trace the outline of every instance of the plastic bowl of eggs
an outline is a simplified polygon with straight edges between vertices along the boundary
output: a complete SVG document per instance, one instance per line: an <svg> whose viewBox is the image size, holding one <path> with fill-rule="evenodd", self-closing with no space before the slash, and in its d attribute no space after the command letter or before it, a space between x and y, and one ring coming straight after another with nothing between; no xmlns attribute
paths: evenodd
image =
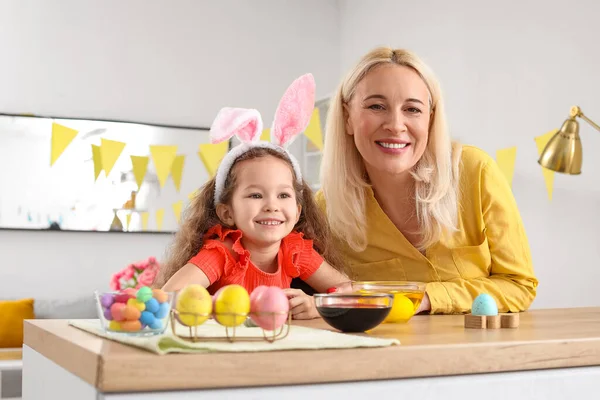
<svg viewBox="0 0 600 400"><path fill-rule="evenodd" d="M241 285L234 284L225 286L219 289L212 297L202 285L190 284L177 293L173 312L174 318L179 324L188 327L194 327L202 325L208 320L212 318L220 325L229 328L240 326L250 319L253 324L267 331L274 331L282 327L288 319L289 307L289 301L283 290L278 287L266 286L260 286L254 289L251 294Z"/></svg>
<svg viewBox="0 0 600 400"><path fill-rule="evenodd" d="M142 336L162 334L165 330L168 324L170 311L172 306L173 294L159 289L152 289L146 286L136 289L130 288L115 292L95 292L98 314L102 327L107 333L116 334L124 334L134 336Z"/></svg>
<svg viewBox="0 0 600 400"><path fill-rule="evenodd" d="M352 284L352 292L362 294L386 293L394 295L394 300L392 308L389 314L383 322L386 323L406 323L412 318L420 305L425 293L426 284L422 282L400 281L354 281Z"/></svg>
<svg viewBox="0 0 600 400"><path fill-rule="evenodd" d="M332 293L330 294L314 294L315 305L318 312L325 322L334 328L344 332L364 332L372 329L382 323L392 310L394 299L393 295L385 293L355 294Z"/></svg>

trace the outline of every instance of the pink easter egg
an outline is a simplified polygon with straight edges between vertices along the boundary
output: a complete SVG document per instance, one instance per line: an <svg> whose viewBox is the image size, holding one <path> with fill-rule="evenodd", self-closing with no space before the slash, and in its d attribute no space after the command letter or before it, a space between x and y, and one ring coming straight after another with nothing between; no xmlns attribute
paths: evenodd
<svg viewBox="0 0 600 400"><path fill-rule="evenodd" d="M132 288L127 288L123 290L122 289L122 293L130 294L131 295L136 296L137 292L136 289Z"/></svg>
<svg viewBox="0 0 600 400"><path fill-rule="evenodd" d="M265 330L275 330L281 327L288 319L289 305L289 300L281 288L272 286L261 289L255 295L253 290L254 302L251 296L251 318L254 323Z"/></svg>
<svg viewBox="0 0 600 400"><path fill-rule="evenodd" d="M113 320L117 321L121 321L125 320L124 311L126 305L122 303L116 302L111 305L110 310Z"/></svg>

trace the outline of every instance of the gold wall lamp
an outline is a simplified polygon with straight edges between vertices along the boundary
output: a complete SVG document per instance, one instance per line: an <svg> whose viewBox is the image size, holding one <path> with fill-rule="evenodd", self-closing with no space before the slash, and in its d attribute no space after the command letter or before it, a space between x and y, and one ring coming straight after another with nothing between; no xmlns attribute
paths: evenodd
<svg viewBox="0 0 600 400"><path fill-rule="evenodd" d="M573 106L570 111L570 117L565 121L560 129L548 142L540 156L538 163L543 167L551 170L557 172L576 175L581 173L582 157L582 147L579 134L579 124L576 118L579 117L587 122L600 132L600 126L595 123L585 116L578 106Z"/></svg>

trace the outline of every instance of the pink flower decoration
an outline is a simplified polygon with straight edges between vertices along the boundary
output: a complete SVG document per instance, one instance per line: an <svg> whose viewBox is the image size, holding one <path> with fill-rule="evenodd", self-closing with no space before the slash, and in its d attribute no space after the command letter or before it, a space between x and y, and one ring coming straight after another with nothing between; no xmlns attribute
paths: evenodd
<svg viewBox="0 0 600 400"><path fill-rule="evenodd" d="M159 269L159 263L157 262L155 257L149 257L148 259L130 264L120 271L116 272L111 278L110 285L111 290L118 291L128 288L139 288L143 286L150 286L154 280Z"/></svg>

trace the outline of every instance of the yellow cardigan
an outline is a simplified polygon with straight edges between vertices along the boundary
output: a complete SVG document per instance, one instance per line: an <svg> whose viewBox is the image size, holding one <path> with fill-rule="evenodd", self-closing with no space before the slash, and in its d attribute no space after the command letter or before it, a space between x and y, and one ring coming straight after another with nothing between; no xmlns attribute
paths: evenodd
<svg viewBox="0 0 600 400"><path fill-rule="evenodd" d="M427 282L426 291L431 301L431 313L461 313L470 312L472 302L478 294L487 293L495 298L500 312L514 312L526 310L535 298L538 282L534 274L528 241L518 209L509 184L494 160L483 151L472 146L463 146L460 170L460 194L458 230L426 250L425 256L409 242L390 220L378 204L371 188L367 188L366 207L368 245L364 251L356 252L343 243L338 243L347 262L352 278L356 280L403 280ZM326 205L320 190L316 196L318 205L324 210Z"/></svg>

